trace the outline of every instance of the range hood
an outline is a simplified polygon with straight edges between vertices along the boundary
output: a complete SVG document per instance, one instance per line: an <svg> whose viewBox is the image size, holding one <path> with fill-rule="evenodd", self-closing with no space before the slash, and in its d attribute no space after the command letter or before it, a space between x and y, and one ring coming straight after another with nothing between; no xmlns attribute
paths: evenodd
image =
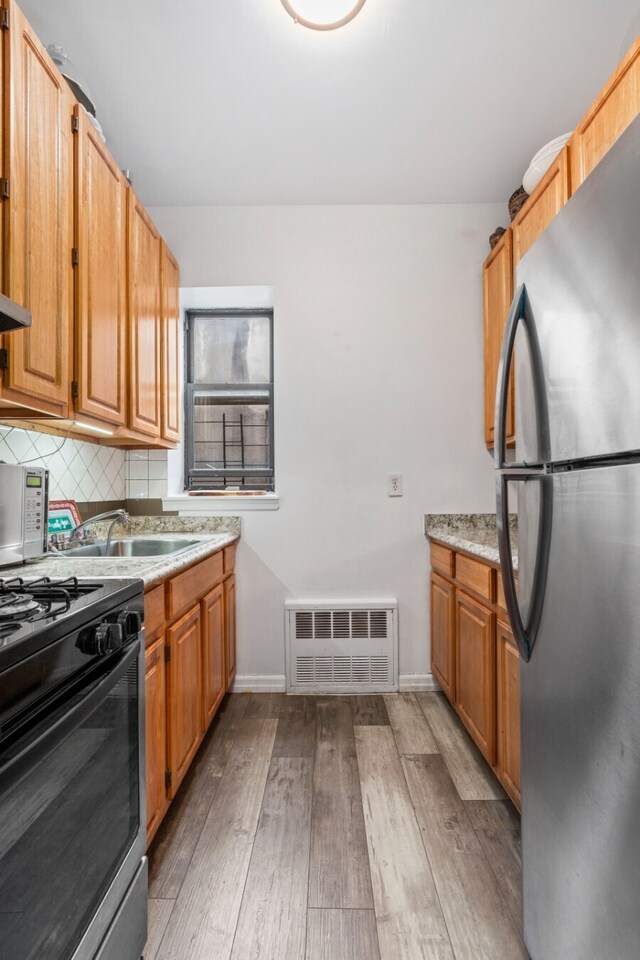
<svg viewBox="0 0 640 960"><path fill-rule="evenodd" d="M4 295L0 293L0 333L30 327L32 323L32 315L30 311L16 303Z"/></svg>

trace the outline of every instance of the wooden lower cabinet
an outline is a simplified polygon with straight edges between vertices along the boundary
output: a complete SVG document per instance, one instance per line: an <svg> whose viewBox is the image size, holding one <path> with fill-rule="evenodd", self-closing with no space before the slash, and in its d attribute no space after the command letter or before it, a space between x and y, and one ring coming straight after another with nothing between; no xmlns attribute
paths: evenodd
<svg viewBox="0 0 640 960"><path fill-rule="evenodd" d="M520 675L521 667L520 656L511 630L507 622L498 618L496 628L497 684L497 716L498 726L497 749L497 772L508 793L519 808L521 800L520 781L521 748L520 729Z"/></svg>
<svg viewBox="0 0 640 960"><path fill-rule="evenodd" d="M184 777L199 745L202 735L201 706L201 623L200 604L198 603L185 615L167 630L167 645L169 652L168 672L169 728L168 742L171 777L168 796L172 799Z"/></svg>
<svg viewBox="0 0 640 960"><path fill-rule="evenodd" d="M169 802L165 780L167 767L167 717L165 645L165 635L164 631L145 651L145 702L146 736L146 771L147 843L151 842L166 812Z"/></svg>
<svg viewBox="0 0 640 960"><path fill-rule="evenodd" d="M227 688L231 685L235 677L236 671L236 579L235 574L227 578L224 583L225 601L225 634L226 656L226 670Z"/></svg>
<svg viewBox="0 0 640 960"><path fill-rule="evenodd" d="M202 732L207 730L228 687L226 674L225 599L225 587L220 583L215 589L205 596L201 602L202 650Z"/></svg>
<svg viewBox="0 0 640 960"><path fill-rule="evenodd" d="M147 648L145 654L147 825L148 843L153 838L192 761L199 746L233 680L235 673L235 576L232 572L236 547L232 545L183 570L145 593L145 629Z"/></svg>
<svg viewBox="0 0 640 960"><path fill-rule="evenodd" d="M432 673L449 699L455 701L455 587L436 573L432 573L430 580L431 663Z"/></svg>
<svg viewBox="0 0 640 960"><path fill-rule="evenodd" d="M459 589L456 593L456 695L455 700L459 715L488 762L493 765L496 758L496 696L495 673L495 617L492 612Z"/></svg>
<svg viewBox="0 0 640 960"><path fill-rule="evenodd" d="M433 542L431 549L430 608L432 673L477 745L516 806L520 809L520 659L504 606L504 594L499 570L495 565ZM444 550L452 554L445 565L442 561Z"/></svg>

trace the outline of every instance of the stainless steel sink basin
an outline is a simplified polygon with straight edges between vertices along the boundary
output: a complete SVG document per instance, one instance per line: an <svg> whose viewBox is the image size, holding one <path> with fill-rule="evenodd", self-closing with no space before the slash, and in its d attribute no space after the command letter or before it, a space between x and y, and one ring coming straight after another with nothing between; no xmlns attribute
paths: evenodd
<svg viewBox="0 0 640 960"><path fill-rule="evenodd" d="M110 542L108 554L106 541L97 541L92 544L74 546L64 550L63 555L68 557L97 558L113 557L128 558L142 558L175 555L199 543L199 541L182 538L163 539L139 538L124 538Z"/></svg>

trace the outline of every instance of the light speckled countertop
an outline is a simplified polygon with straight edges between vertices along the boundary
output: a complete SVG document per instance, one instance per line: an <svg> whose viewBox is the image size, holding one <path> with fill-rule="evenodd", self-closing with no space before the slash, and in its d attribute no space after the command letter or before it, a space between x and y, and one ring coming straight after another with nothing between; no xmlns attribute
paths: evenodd
<svg viewBox="0 0 640 960"><path fill-rule="evenodd" d="M499 557L495 514L426 514L424 518L424 529L426 537L446 544L456 549L462 550L494 564L499 564ZM514 564L514 569L518 570L517 543L517 517L513 514L510 519L511 538Z"/></svg>
<svg viewBox="0 0 640 960"><path fill-rule="evenodd" d="M199 542L177 555L142 558L85 558L51 554L41 560L26 564L0 568L0 577L6 579L18 576L28 579L45 576L53 578L75 576L81 579L142 579L146 587L172 575L238 540L240 532L240 518L232 517L211 518L133 517L130 532L118 531L113 540L131 536L141 536L172 540L178 534ZM99 535L103 533L103 525L94 525Z"/></svg>

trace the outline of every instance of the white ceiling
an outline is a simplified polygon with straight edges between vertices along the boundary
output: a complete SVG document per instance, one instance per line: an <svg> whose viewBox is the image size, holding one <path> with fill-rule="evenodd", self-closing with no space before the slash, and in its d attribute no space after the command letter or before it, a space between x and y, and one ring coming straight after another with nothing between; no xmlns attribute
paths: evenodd
<svg viewBox="0 0 640 960"><path fill-rule="evenodd" d="M517 187L533 153L546 141L573 127L621 57L622 44L639 10L639 0L370 0L356 19L340 30L323 34L296 26L276 0L36 0L20 3L43 41L60 41L90 83L109 145L121 166L132 169L136 190L147 205L401 203L504 200Z"/></svg>

